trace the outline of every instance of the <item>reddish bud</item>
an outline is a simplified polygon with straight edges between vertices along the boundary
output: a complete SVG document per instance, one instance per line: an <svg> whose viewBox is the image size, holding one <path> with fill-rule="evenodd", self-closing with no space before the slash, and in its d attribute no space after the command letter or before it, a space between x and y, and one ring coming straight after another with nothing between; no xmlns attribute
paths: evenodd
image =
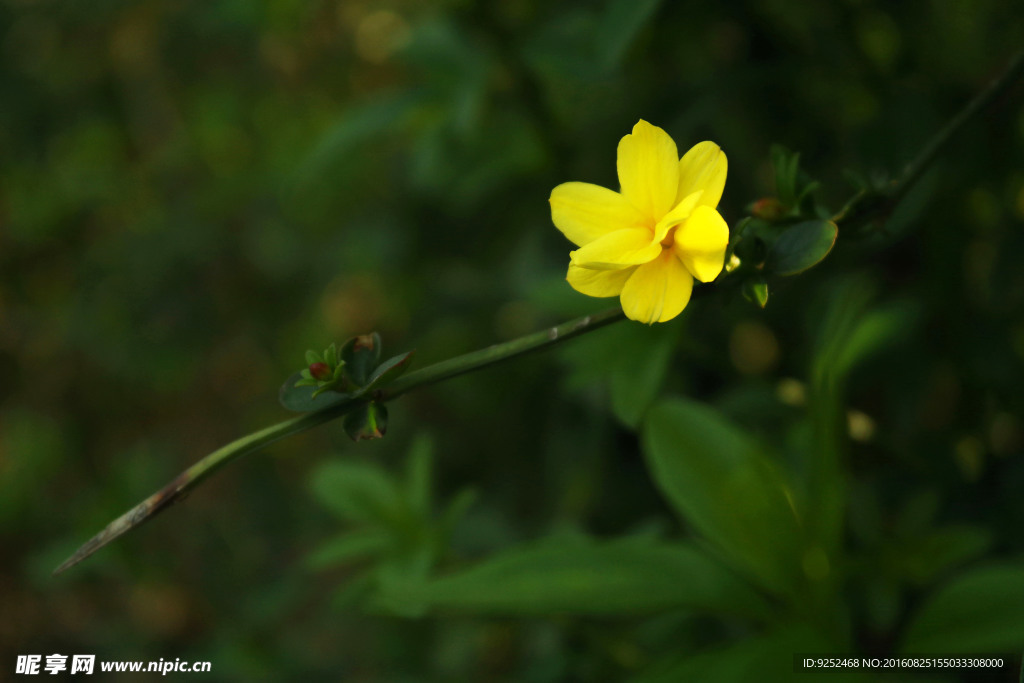
<svg viewBox="0 0 1024 683"><path fill-rule="evenodd" d="M753 216L771 222L776 221L784 217L786 213L786 209L778 199L772 198L764 198L754 202L750 207L750 211Z"/></svg>
<svg viewBox="0 0 1024 683"><path fill-rule="evenodd" d="M316 379L322 381L329 380L332 376L331 370L327 364L322 362L317 362L310 365L309 368L310 374Z"/></svg>

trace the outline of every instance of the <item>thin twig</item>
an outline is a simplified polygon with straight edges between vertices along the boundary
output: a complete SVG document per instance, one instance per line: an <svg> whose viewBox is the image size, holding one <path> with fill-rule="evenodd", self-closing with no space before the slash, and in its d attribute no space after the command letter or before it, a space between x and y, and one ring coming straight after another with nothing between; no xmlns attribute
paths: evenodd
<svg viewBox="0 0 1024 683"><path fill-rule="evenodd" d="M974 98L935 135L929 141L913 161L906 166L891 195L891 201L897 203L912 188L953 137L981 111L985 108L1019 76L1024 65L1024 49L1013 57L1004 71L998 76L981 92Z"/></svg>
<svg viewBox="0 0 1024 683"><path fill-rule="evenodd" d="M928 141L919 153L904 169L903 173L882 190L861 190L832 218L835 223L843 223L846 230L889 215L916 184L957 133L967 125L974 117L988 106L1007 88L1018 79L1024 69L1024 51L1020 51L1012 58L1006 68L953 117L949 120L945 126Z"/></svg>
<svg viewBox="0 0 1024 683"><path fill-rule="evenodd" d="M213 452L179 475L175 479L115 520L78 549L74 554L54 570L54 574L60 573L80 562L125 533L143 523L183 498L203 481L232 461L285 437L303 432L342 416L358 404L361 399L352 399L271 426L238 439ZM621 309L613 308L599 313L577 318L532 334L433 364L400 378L377 395L377 400L389 400L414 389L487 367L506 360L539 350L624 319Z"/></svg>

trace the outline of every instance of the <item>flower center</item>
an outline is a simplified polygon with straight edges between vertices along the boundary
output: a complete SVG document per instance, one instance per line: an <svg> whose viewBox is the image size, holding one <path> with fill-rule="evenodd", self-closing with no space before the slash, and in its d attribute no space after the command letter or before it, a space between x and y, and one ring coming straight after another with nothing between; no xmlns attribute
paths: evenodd
<svg viewBox="0 0 1024 683"><path fill-rule="evenodd" d="M667 249L671 248L674 242L674 235L676 230L679 226L674 226L670 228L665 237L660 243L663 247Z"/></svg>

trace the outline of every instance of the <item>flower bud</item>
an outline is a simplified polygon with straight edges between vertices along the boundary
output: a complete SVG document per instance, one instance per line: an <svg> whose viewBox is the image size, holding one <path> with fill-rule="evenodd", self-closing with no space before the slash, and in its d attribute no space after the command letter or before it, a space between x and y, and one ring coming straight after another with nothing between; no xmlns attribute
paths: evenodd
<svg viewBox="0 0 1024 683"><path fill-rule="evenodd" d="M750 207L750 214L765 221L773 222L778 221L786 215L786 207L776 198L769 197L756 200Z"/></svg>
<svg viewBox="0 0 1024 683"><path fill-rule="evenodd" d="M332 375L331 369L326 363L320 362L310 364L309 369L310 373L316 380L325 381L331 379Z"/></svg>

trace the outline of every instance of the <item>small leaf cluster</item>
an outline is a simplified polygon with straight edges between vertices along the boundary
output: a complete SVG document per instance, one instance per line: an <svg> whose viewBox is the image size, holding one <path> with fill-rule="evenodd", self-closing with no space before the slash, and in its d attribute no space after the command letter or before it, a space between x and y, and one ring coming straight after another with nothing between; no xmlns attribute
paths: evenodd
<svg viewBox="0 0 1024 683"><path fill-rule="evenodd" d="M777 200L783 212L783 217L799 217L811 214L816 210L813 195L820 187L820 183L811 179L807 173L800 168L800 153L791 151L780 145L773 145L770 151L771 160L774 171Z"/></svg>
<svg viewBox="0 0 1024 683"><path fill-rule="evenodd" d="M380 397L380 390L403 374L408 368L413 354L412 350L381 362L382 343L378 333L352 337L339 348L333 343L321 354L308 350L306 356L309 367L292 375L281 388L279 399L284 408L298 412L312 412L347 402L352 404L343 421L346 432L353 440L380 438L385 434L387 425L387 410Z"/></svg>
<svg viewBox="0 0 1024 683"><path fill-rule="evenodd" d="M750 215L740 220L735 229L727 255L727 270L737 275L744 297L763 308L768 302L768 279L773 276L785 277L801 273L821 262L831 252L838 234L838 227L827 210L816 202L814 194L821 185L800 168L799 154L777 145L772 147L771 156L775 176L776 196L760 199L749 206Z"/></svg>
<svg viewBox="0 0 1024 683"><path fill-rule="evenodd" d="M316 387L313 396L315 398L325 391L332 390L344 391L347 381L344 370L345 362L339 356L336 344L332 343L322 354L308 349L305 356L308 367L300 372L301 379L294 383L295 387L312 386Z"/></svg>

